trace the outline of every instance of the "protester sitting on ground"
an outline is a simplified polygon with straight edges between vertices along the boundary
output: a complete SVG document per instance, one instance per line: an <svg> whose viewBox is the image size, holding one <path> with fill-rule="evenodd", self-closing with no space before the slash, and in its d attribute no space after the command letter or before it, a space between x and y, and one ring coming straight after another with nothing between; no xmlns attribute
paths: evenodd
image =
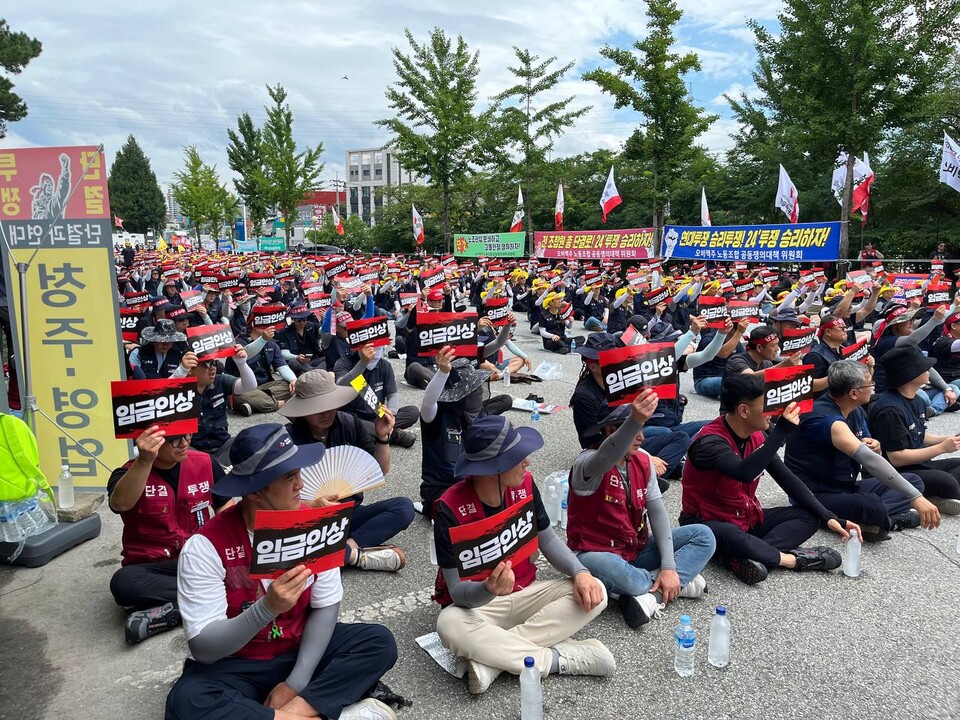
<svg viewBox="0 0 960 720"><path fill-rule="evenodd" d="M707 583L700 574L714 552L715 540L709 527L694 524L672 530L661 495L651 457L640 448L644 435L644 425L657 410L657 397L653 390L646 390L629 405L620 406L600 421L600 432L606 437L598 448L584 450L575 459L570 475L567 543L587 569L606 586L609 597L617 600L625 621L631 629L645 624L676 597L693 598L702 596Z"/></svg>
<svg viewBox="0 0 960 720"><path fill-rule="evenodd" d="M191 435L167 436L156 424L143 432L135 441L139 456L112 472L107 484L108 504L112 511L120 515L123 525L121 545L122 567L111 577L110 590L118 605L134 609L125 622L125 642L132 644L180 625L176 583L177 559L187 539L201 528L217 508L229 499L211 495L212 484L223 475L223 470L208 454L189 449Z"/></svg>
<svg viewBox="0 0 960 720"><path fill-rule="evenodd" d="M725 370L727 359L740 349L740 341L749 325L749 321L745 319L738 322L726 336L722 345L715 356L711 359L693 368L694 389L698 395L719 400L721 383ZM697 347L698 352L705 350L720 331L716 329L706 328L700 332L700 341Z"/></svg>
<svg viewBox="0 0 960 720"><path fill-rule="evenodd" d="M560 310L565 298L564 293L552 292L546 295L541 304L544 310L540 319L540 332L543 347L546 351L562 354L568 354L573 344L580 346L585 342L585 336L567 336L567 329L573 326L573 317L563 319L560 315Z"/></svg>
<svg viewBox="0 0 960 720"><path fill-rule="evenodd" d="M274 718L281 720L324 717L345 720L397 720L391 708L371 698L363 699L397 660L396 642L388 629L379 625L337 622L343 593L338 568L314 575L303 565L295 566L271 582L249 577L255 516L260 511L290 511L302 508L300 469L320 461L325 450L321 444L298 448L281 425L269 423L243 429L230 449L231 472L214 487L218 493L241 498L239 503L218 515L184 546L177 578L179 599L190 656L167 698L165 720L195 720L199 718Z"/></svg>
<svg viewBox="0 0 960 720"><path fill-rule="evenodd" d="M769 368L791 367L799 365L803 357L800 351L780 358L780 339L772 327L766 326L757 326L750 333L745 351L729 357L726 364L724 378L745 373L762 375L763 371ZM723 396L721 392L720 401L720 413L730 410L723 405Z"/></svg>
<svg viewBox="0 0 960 720"><path fill-rule="evenodd" d="M812 412L804 415L797 429L787 435L784 459L786 466L804 482L824 507L840 516L861 524L865 541L878 541L887 537L889 529L902 529L919 525L922 517L927 527L933 522L935 507L922 497L923 482L916 474L897 472L880 454L880 443L871 437L864 408L873 397L872 367L853 360L839 360L830 365L828 373L829 389L815 401ZM862 471L863 479L857 479Z"/></svg>
<svg viewBox="0 0 960 720"><path fill-rule="evenodd" d="M321 346L319 326L307 323L308 319L313 316L313 312L305 305L296 305L290 308L289 313L292 323L276 333L276 339L281 348L282 354L293 372L297 376L316 368L325 366L326 361Z"/></svg>
<svg viewBox="0 0 960 720"><path fill-rule="evenodd" d="M756 584L766 579L769 569L780 567L802 571L835 569L842 563L839 553L828 547L801 547L817 530L821 522L846 540L850 529L861 530L849 520L842 524L781 461L776 453L798 424L799 410L797 403L789 404L768 436L771 421L763 414L764 384L763 377L752 372L725 377L721 391L721 401L731 410L708 424L696 437L690 447L683 473L680 525L703 523L713 531L717 544L715 558L746 584ZM762 508L756 496L756 490L764 469L798 507Z"/></svg>
<svg viewBox="0 0 960 720"><path fill-rule="evenodd" d="M884 367L889 388L871 404L868 416L871 430L879 442L885 456L901 472L915 473L923 481L923 493L944 515L960 515L960 458L940 458L939 456L960 451L960 433L937 435L928 431L922 400L917 396L919 390L929 379L929 371L937 361L925 356L913 346L892 349L879 361Z"/></svg>
<svg viewBox="0 0 960 720"><path fill-rule="evenodd" d="M287 430L299 446L322 442L327 449L346 445L360 448L376 459L385 475L389 474L391 462L390 438L394 425L394 415L387 409L372 425L342 410L357 398L357 390L337 385L332 373L319 369L304 373L297 383L294 394L279 412L292 421ZM348 498L357 503L351 519L346 565L364 570L398 571L406 565L406 556L400 548L386 543L409 526L414 517L414 507L409 497L394 497L372 503L363 503L363 494Z"/></svg>
<svg viewBox="0 0 960 720"><path fill-rule="evenodd" d="M413 405L399 408L399 395L392 365L382 355L382 349L369 343L357 351L352 351L350 356L337 361L334 370L338 385L350 386L353 381L362 376L381 404L386 406L394 415L395 425L390 437L390 444L409 448L416 442L416 434L407 430L419 420L419 408ZM366 421L371 427L377 420L377 412L358 396L347 407L346 411Z"/></svg>
<svg viewBox="0 0 960 720"><path fill-rule="evenodd" d="M183 354L182 349L177 343L186 342L187 338L183 332L176 330L174 322L168 319L160 319L152 326L144 329L141 335L141 346L132 351L129 357L129 363L133 370L132 379L162 379L169 378L179 365Z"/></svg>
<svg viewBox="0 0 960 720"><path fill-rule="evenodd" d="M277 411L291 395L297 379L282 355L281 348L275 340L275 328L271 327L261 329L254 326L251 319L246 335L237 338L237 342L245 347L247 354L247 363L252 369L257 381L257 387L236 397L232 408L242 415L249 416L255 413L268 413ZM226 366L229 373L239 375L239 371L232 359L228 359ZM280 374L280 379L274 379L273 372Z"/></svg>
<svg viewBox="0 0 960 720"><path fill-rule="evenodd" d="M503 670L519 676L529 655L543 678L550 674L611 675L617 667L612 655L599 640L569 640L607 606L607 596L603 587L554 533L530 472L528 456L543 446L542 436L532 428L515 429L505 417L487 416L471 424L465 431L461 453L455 466L459 481L443 493L434 507L434 537L439 567L434 598L444 608L437 619L437 631L444 646L467 661L468 690L475 695L485 692ZM565 578L537 582L536 567L529 557L516 563L501 560L484 581L461 580L450 535L451 528L484 519L531 498L540 552Z"/></svg>
<svg viewBox="0 0 960 720"><path fill-rule="evenodd" d="M960 408L960 344L960 312L955 305L944 322L942 335L933 342L929 351L929 355L937 360L936 370L947 386L946 390L940 391L931 398L931 404L936 408L942 403L945 407L945 412L957 412ZM948 402L952 397L953 403Z"/></svg>
<svg viewBox="0 0 960 720"><path fill-rule="evenodd" d="M404 349L406 354L404 378L408 384L424 390L436 372L435 356L420 353L419 336L417 330L417 314L425 311L412 307L409 311L401 315L396 322L397 331L406 333L406 340ZM452 312L450 295L438 289L421 292L428 312Z"/></svg>
<svg viewBox="0 0 960 720"><path fill-rule="evenodd" d="M817 333L819 341L806 355L803 359L804 364L809 364L813 366L813 389L820 397L828 390L828 370L830 365L843 359L842 351L848 336L848 331L845 320L841 317L832 314L828 314L822 317ZM872 371L875 359L871 356L867 356L868 363Z"/></svg>

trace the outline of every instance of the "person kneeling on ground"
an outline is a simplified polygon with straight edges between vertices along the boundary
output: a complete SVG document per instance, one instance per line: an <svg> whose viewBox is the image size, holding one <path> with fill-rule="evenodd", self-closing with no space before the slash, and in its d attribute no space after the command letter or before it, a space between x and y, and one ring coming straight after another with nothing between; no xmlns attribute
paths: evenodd
<svg viewBox="0 0 960 720"><path fill-rule="evenodd" d="M701 597L707 583L700 574L714 552L716 540L708 526L696 524L671 529L650 455L640 448L644 436L643 425L655 412L659 401L654 391L646 390L629 405L620 406L602 420L600 430L606 438L598 448L584 450L575 459L570 477L568 544L588 570L604 583L611 598L617 599L625 621L632 629L645 624L676 597L691 598Z"/></svg>
<svg viewBox="0 0 960 720"><path fill-rule="evenodd" d="M389 630L381 625L337 622L343 592L338 568L315 574L300 564L271 581L250 578L254 521L258 511L289 511L302 509L300 468L319 462L325 450L321 444L298 448L282 425L270 423L244 429L237 436L230 450L231 472L215 485L216 492L242 500L216 517L184 545L178 572L178 596L190 655L166 702L165 720L274 718L281 720L319 717L346 720L397 720L392 709L367 695L397 660L396 642Z"/></svg>
<svg viewBox="0 0 960 720"><path fill-rule="evenodd" d="M464 478L445 491L434 507L434 536L439 567L434 598L443 607L436 626L444 646L467 661L468 690L474 694L484 693L503 670L519 676L526 656L532 657L541 675L566 674L606 676L616 671L616 661L604 645L595 639L576 641L568 639L602 612L608 602L604 588L555 534L530 473L528 455L544 446L539 432L527 427L516 429L502 416L486 416L474 421L465 431L462 449L456 465L457 477ZM509 560L499 562L485 581L461 581L449 529L482 520L532 497L540 552L566 578L537 582L535 566L528 557L515 565Z"/></svg>
<svg viewBox="0 0 960 720"><path fill-rule="evenodd" d="M710 527L716 539L716 558L746 584L755 584L766 579L769 569L781 567L799 571L836 569L842 563L840 554L828 547L803 548L799 546L816 532L821 521L845 540L849 537L847 530L855 530L862 537L860 528L852 522L841 523L780 460L776 453L799 422L799 408L795 402L788 405L768 437L763 434L770 428L769 418L763 414L764 382L762 375L747 372L723 378L720 402L731 410L713 421L699 432L690 447L683 473L680 525L702 523ZM761 508L755 490L765 469L799 507Z"/></svg>
<svg viewBox="0 0 960 720"><path fill-rule="evenodd" d="M223 476L223 469L206 453L190 449L191 435L167 436L156 424L144 431L135 441L139 453L136 459L113 471L107 483L108 503L112 511L119 514L123 523L121 568L111 577L110 590L118 605L135 608L125 623L125 642L132 644L179 626L181 617L177 605L176 571L178 557L187 539L199 530L212 515L213 508L222 506L230 498L213 496L210 490L216 480Z"/></svg>

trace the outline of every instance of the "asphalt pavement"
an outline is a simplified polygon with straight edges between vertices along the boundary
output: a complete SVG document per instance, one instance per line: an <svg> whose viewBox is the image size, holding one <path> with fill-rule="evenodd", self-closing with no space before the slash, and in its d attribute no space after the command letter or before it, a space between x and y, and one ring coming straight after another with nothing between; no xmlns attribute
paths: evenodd
<svg viewBox="0 0 960 720"><path fill-rule="evenodd" d="M591 718L720 718L784 720L814 718L960 718L960 517L949 517L938 530L895 533L890 541L864 547L862 577L850 580L838 572L802 574L778 570L760 585L748 587L712 563L705 572L710 593L699 600L678 600L640 631L627 628L615 606L576 636L603 640L619 662L615 676L603 679L552 676L544 682L545 717L555 720ZM180 673L187 646L179 629L132 647L123 644L123 611L115 605L108 588L111 575L119 566L121 521L103 506L103 534L38 569L0 568L0 718L105 718L129 720L162 718L166 692ZM397 574L345 570L342 621L383 622L398 641L399 661L384 681L414 704L399 715L402 720L437 718L519 719L519 683L514 676L502 676L483 697L470 697L464 681L446 674L414 641L434 629L438 607L430 601L436 570L428 560L429 523L419 518L395 540L407 553L409 565ZM546 446L532 457L532 471L539 482L552 471L568 468L579 449L569 407L538 421ZM563 380L493 389L522 398L533 392L556 404L567 405L580 369L579 356L560 357L542 351L523 325L517 339L537 364L544 358L562 363ZM410 449L394 448L387 486L367 494L370 501L398 494L418 498L421 456L419 441ZM726 605L732 625L731 664L721 671L707 664L706 638L714 604ZM697 633L696 675L681 679L673 670L672 629L681 613L691 614ZM690 378L684 375L681 390L689 396L685 420L712 419L717 415L717 402L694 395ZM787 502L781 490L766 475L757 493L768 508ZM960 416L947 414L931 421L932 432L960 432ZM255 422L283 420L278 416L230 417L232 432ZM680 487L675 482L664 498L672 519L679 513ZM419 404L422 392L400 384L401 404ZM838 537L821 530L810 542L841 548ZM515 424L531 424L529 414L511 410L508 415ZM393 361L399 379L403 361ZM556 576L550 567L540 577Z"/></svg>

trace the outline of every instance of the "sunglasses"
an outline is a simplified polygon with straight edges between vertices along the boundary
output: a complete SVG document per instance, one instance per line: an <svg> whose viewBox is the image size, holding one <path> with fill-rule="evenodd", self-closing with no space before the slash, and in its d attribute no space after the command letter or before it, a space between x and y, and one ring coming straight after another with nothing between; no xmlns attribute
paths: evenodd
<svg viewBox="0 0 960 720"><path fill-rule="evenodd" d="M174 446L181 446L188 445L192 439L193 435L191 432L190 434L167 436L166 438L166 442Z"/></svg>
<svg viewBox="0 0 960 720"><path fill-rule="evenodd" d="M218 361L214 360L208 360L204 361L198 361L198 365L205 368L211 368L216 367Z"/></svg>

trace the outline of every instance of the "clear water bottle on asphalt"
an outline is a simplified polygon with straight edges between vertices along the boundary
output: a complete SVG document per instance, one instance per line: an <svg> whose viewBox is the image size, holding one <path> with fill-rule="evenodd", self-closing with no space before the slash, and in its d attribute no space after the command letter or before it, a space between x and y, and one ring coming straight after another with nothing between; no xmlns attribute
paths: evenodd
<svg viewBox="0 0 960 720"><path fill-rule="evenodd" d="M845 575L849 577L855 578L859 576L861 572L861 556L862 544L856 530L852 530L845 546L842 564L842 570Z"/></svg>
<svg viewBox="0 0 960 720"><path fill-rule="evenodd" d="M62 470L58 482L58 499L59 507L63 509L68 509L73 508L75 503L74 486L74 481L68 465L63 465Z"/></svg>
<svg viewBox="0 0 960 720"><path fill-rule="evenodd" d="M561 509L559 495L555 486L551 486L548 490L545 502L545 509L550 520L551 527L555 525L560 521Z"/></svg>
<svg viewBox="0 0 960 720"><path fill-rule="evenodd" d="M560 506L560 525L562 529L566 530L568 523L568 504L567 500L562 500Z"/></svg>
<svg viewBox="0 0 960 720"><path fill-rule="evenodd" d="M521 720L543 720L543 706L541 676L532 657L528 656L524 660L524 667L520 676L521 700Z"/></svg>
<svg viewBox="0 0 960 720"><path fill-rule="evenodd" d="M675 671L682 677L694 676L695 669L696 635L689 615L682 615L679 619L674 631L675 641Z"/></svg>
<svg viewBox="0 0 960 720"><path fill-rule="evenodd" d="M710 629L708 651L708 662L715 667L720 668L726 667L729 662L730 636L730 623L724 606L716 606L716 613L711 622Z"/></svg>
<svg viewBox="0 0 960 720"><path fill-rule="evenodd" d="M505 387L509 387L511 383L511 375L509 369L504 369L502 376L502 385Z"/></svg>
<svg viewBox="0 0 960 720"><path fill-rule="evenodd" d="M531 422L538 423L541 417L538 409L535 404L532 413L531 411L530 420Z"/></svg>
<svg viewBox="0 0 960 720"><path fill-rule="evenodd" d="M571 343L570 348L571 352L575 352L575 351L577 347L576 343L576 339L571 339Z"/></svg>

